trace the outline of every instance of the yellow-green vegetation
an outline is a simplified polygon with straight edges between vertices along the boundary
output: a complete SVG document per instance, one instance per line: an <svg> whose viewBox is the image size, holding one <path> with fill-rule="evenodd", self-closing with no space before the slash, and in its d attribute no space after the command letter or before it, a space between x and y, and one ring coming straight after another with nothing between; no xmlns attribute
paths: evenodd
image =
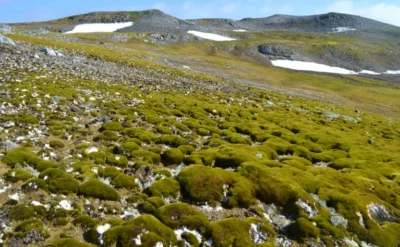
<svg viewBox="0 0 400 247"><path fill-rule="evenodd" d="M92 197L101 199L106 200L116 201L120 199L118 192L108 185L101 182L97 180L90 180L80 185L78 191L79 194L88 197Z"/></svg>
<svg viewBox="0 0 400 247"><path fill-rule="evenodd" d="M256 246L256 243L253 242L252 237L249 232L253 224L258 226L265 236L265 240L263 241L268 241L268 238L274 239L275 233L272 227L265 221L257 219L251 218L244 220L236 218L231 218L212 223L210 226L215 246L218 247L237 246L235 247L244 246Z"/></svg>
<svg viewBox="0 0 400 247"><path fill-rule="evenodd" d="M165 69L167 79L182 75L216 86L200 90L195 88L142 83L140 87L118 81L106 82L68 76L58 77L56 72L0 71L0 79L9 74L19 80L5 79L4 87L11 97L4 97L4 113L0 117L0 136L2 140L14 140L17 146L8 151L4 148L0 168L1 212L6 212L5 222L14 232L3 236L4 241L19 241L34 228L43 230L43 245L62 246L92 244L102 246L184 246L188 243L194 246L203 246L212 240L215 246L273 246L281 234L295 245L320 243L327 246L346 245L346 240L389 247L399 246L400 210L400 122L396 116L399 106L397 85L381 86L381 82L349 76L339 77L292 72L256 65L251 61L237 61L227 54L208 55L200 52L209 42L194 47L193 43L154 48L164 54L188 52L188 56L197 56L228 71L243 67L242 76L251 79L265 77L279 85L317 91L332 97L332 92L340 92L339 102L362 104L372 99L365 109L391 111L391 116L383 115L317 100L265 90L237 86L240 90L226 92L217 88L224 80L177 69ZM73 49L94 57L144 68L162 71L165 67L145 61L138 65L133 49L146 48L151 44L125 44L126 51L122 52L119 47L105 47L99 50L96 44L78 45L13 34L14 39L68 50ZM36 107L37 99L24 92L22 88L41 94L41 107ZM282 34L271 34L270 39L278 39ZM90 97L79 90L91 90ZM21 114L15 115L14 108L18 106ZM307 41L310 37L299 36L299 40ZM17 125L4 128L11 121ZM225 61L233 61L227 69ZM36 120L25 116L39 116ZM60 100L54 103L56 95Z"/></svg>
<svg viewBox="0 0 400 247"><path fill-rule="evenodd" d="M184 158L184 154L178 149L172 148L164 152L161 157L162 161L165 165L178 165L182 163Z"/></svg>
<svg viewBox="0 0 400 247"><path fill-rule="evenodd" d="M200 232L205 233L209 226L209 220L200 212L193 206L188 204L182 203L173 203L159 208L156 212L156 215L159 220L169 227L173 229L177 229L179 228L186 227L190 229L197 230Z"/></svg>
<svg viewBox="0 0 400 247"><path fill-rule="evenodd" d="M52 247L66 247L71 246L82 247L86 247L90 246L86 244L78 241L74 239L68 238L64 238L66 239L60 239L53 242L49 245L47 246Z"/></svg>

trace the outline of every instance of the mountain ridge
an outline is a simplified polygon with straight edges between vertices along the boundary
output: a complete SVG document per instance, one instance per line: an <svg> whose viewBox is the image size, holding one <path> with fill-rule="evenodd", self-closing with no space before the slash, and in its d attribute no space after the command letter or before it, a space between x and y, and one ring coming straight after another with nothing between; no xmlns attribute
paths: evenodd
<svg viewBox="0 0 400 247"><path fill-rule="evenodd" d="M249 31L264 31L279 30L303 32L316 33L328 33L333 31L337 28L343 28L356 29L357 31L366 30L400 29L400 27L360 16L332 12L324 14L301 16L276 14L271 16L259 18L254 18L250 17L237 20L226 18L210 18L188 19L181 19L168 14L156 9L136 11L109 11L93 12L65 17L58 19L41 22L32 22L31 25L49 25L61 30L70 29L79 24L98 23L134 22L133 27L123 29L122 32L153 31L165 31L179 33L193 29L200 31L218 30L231 31L237 29L241 29ZM11 25L22 25L28 23L19 23Z"/></svg>

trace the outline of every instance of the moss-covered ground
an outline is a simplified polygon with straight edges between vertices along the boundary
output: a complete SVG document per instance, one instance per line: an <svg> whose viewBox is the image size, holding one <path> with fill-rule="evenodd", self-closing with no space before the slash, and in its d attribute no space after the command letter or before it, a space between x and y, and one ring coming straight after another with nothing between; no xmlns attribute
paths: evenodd
<svg viewBox="0 0 400 247"><path fill-rule="evenodd" d="M270 68L263 68L284 85L291 86L300 80L306 82L298 88L318 88L324 92L339 92L344 99L356 92L361 95L351 99L361 105L374 94L389 95L384 102L392 106L383 108L394 114L390 116L352 108L338 104L266 90L244 87L241 93L227 93L204 89L182 90L170 87L145 85L138 87L127 84L87 80L73 76L57 77L57 71L44 74L15 69L11 72L0 71L0 77L15 76L18 80L5 79L1 85L6 94L2 94L2 113L0 117L0 139L14 141L18 147L11 150L1 149L0 210L5 220L0 232L3 243L21 240L35 228L44 236L39 244L51 246L186 246L262 246L281 246L287 241L297 246L346 246L350 242L397 247L400 243L400 121L395 116L398 112L398 90L395 86L379 87L379 82L360 78L360 85L345 85L351 77L336 78L332 76L299 73ZM76 49L102 59L128 63L134 66L148 66L148 60L136 65L130 54L115 54L116 48L98 50L94 44L80 45L14 35L13 38L43 45L49 43L64 49ZM165 77L184 76L204 79L204 75L173 69ZM250 66L251 63L232 61L232 66ZM216 63L228 58L211 58ZM186 44L179 52L189 48Z"/></svg>

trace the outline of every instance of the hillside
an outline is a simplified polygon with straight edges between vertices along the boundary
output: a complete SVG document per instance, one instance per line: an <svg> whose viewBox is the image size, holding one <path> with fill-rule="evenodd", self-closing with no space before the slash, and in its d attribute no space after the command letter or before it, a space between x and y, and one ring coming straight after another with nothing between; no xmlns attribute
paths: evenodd
<svg viewBox="0 0 400 247"><path fill-rule="evenodd" d="M326 33L338 31L338 28L343 28L356 31L369 30L395 29L399 29L399 27L394 26L358 16L336 13L327 13L327 14L308 16L275 15L270 17L257 19L248 18L238 21L238 26L244 29L255 31L278 30L285 30L301 32Z"/></svg>
<svg viewBox="0 0 400 247"><path fill-rule="evenodd" d="M17 25L45 26L63 31L68 30L77 25L87 23L106 23L129 22L135 22L132 27L120 31L123 32L143 32L147 31L152 32L164 32L181 33L190 30L219 30L234 31L232 30L260 31L283 30L300 32L321 33L328 33L344 31L385 30L389 30L393 29L400 30L400 27L395 26L383 23L370 19L352 15L337 13L331 13L309 16L300 16L276 15L264 18L246 18L241 20L223 19L200 19L182 20L164 13L158 10L145 10L147 11L117 12L95 12L58 19L45 22L24 24Z"/></svg>
<svg viewBox="0 0 400 247"><path fill-rule="evenodd" d="M368 246L398 247L400 243L400 82L398 77L400 46L397 38L400 32L372 21L365 30L346 33L324 33L333 26L320 27L307 24L309 30L318 27L321 33L282 31L236 32L238 22L254 22L250 20L233 21L225 19L199 20L180 20L158 11L144 11L134 15L130 12L91 13L44 23L0 25L0 141L0 246L87 246L205 247ZM292 70L276 67L271 64L279 60L323 63L340 66L356 71L368 69L380 72L375 74L342 74ZM115 22L135 22L126 29L101 33L63 33L80 24ZM237 40L222 42L201 39L185 32L175 33L167 29L176 26L232 37ZM280 23L293 17L276 16L270 18ZM350 25L368 25L355 21ZM308 21L297 21L299 27Z"/></svg>

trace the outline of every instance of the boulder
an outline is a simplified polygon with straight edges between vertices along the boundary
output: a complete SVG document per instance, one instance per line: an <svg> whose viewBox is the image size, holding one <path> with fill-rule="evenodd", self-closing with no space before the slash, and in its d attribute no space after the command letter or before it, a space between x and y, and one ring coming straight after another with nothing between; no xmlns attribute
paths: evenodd
<svg viewBox="0 0 400 247"><path fill-rule="evenodd" d="M0 35L0 44L6 44L10 45L15 46L16 44L14 41L9 38L2 35Z"/></svg>
<svg viewBox="0 0 400 247"><path fill-rule="evenodd" d="M11 141L8 140L3 143L4 150L5 148L7 152L19 146L15 143Z"/></svg>
<svg viewBox="0 0 400 247"><path fill-rule="evenodd" d="M42 51L47 55L50 56L57 56L57 53L52 49L45 47L45 49L44 47Z"/></svg>
<svg viewBox="0 0 400 247"><path fill-rule="evenodd" d="M12 30L10 26L8 25L3 24L1 25L0 26L0 33L5 33L5 34L13 32L12 31Z"/></svg>
<svg viewBox="0 0 400 247"><path fill-rule="evenodd" d="M260 53L267 56L270 60L293 60L302 61L301 56L293 50L288 48L282 47L278 45L270 44L262 44L264 45L260 45L257 47L259 52Z"/></svg>

